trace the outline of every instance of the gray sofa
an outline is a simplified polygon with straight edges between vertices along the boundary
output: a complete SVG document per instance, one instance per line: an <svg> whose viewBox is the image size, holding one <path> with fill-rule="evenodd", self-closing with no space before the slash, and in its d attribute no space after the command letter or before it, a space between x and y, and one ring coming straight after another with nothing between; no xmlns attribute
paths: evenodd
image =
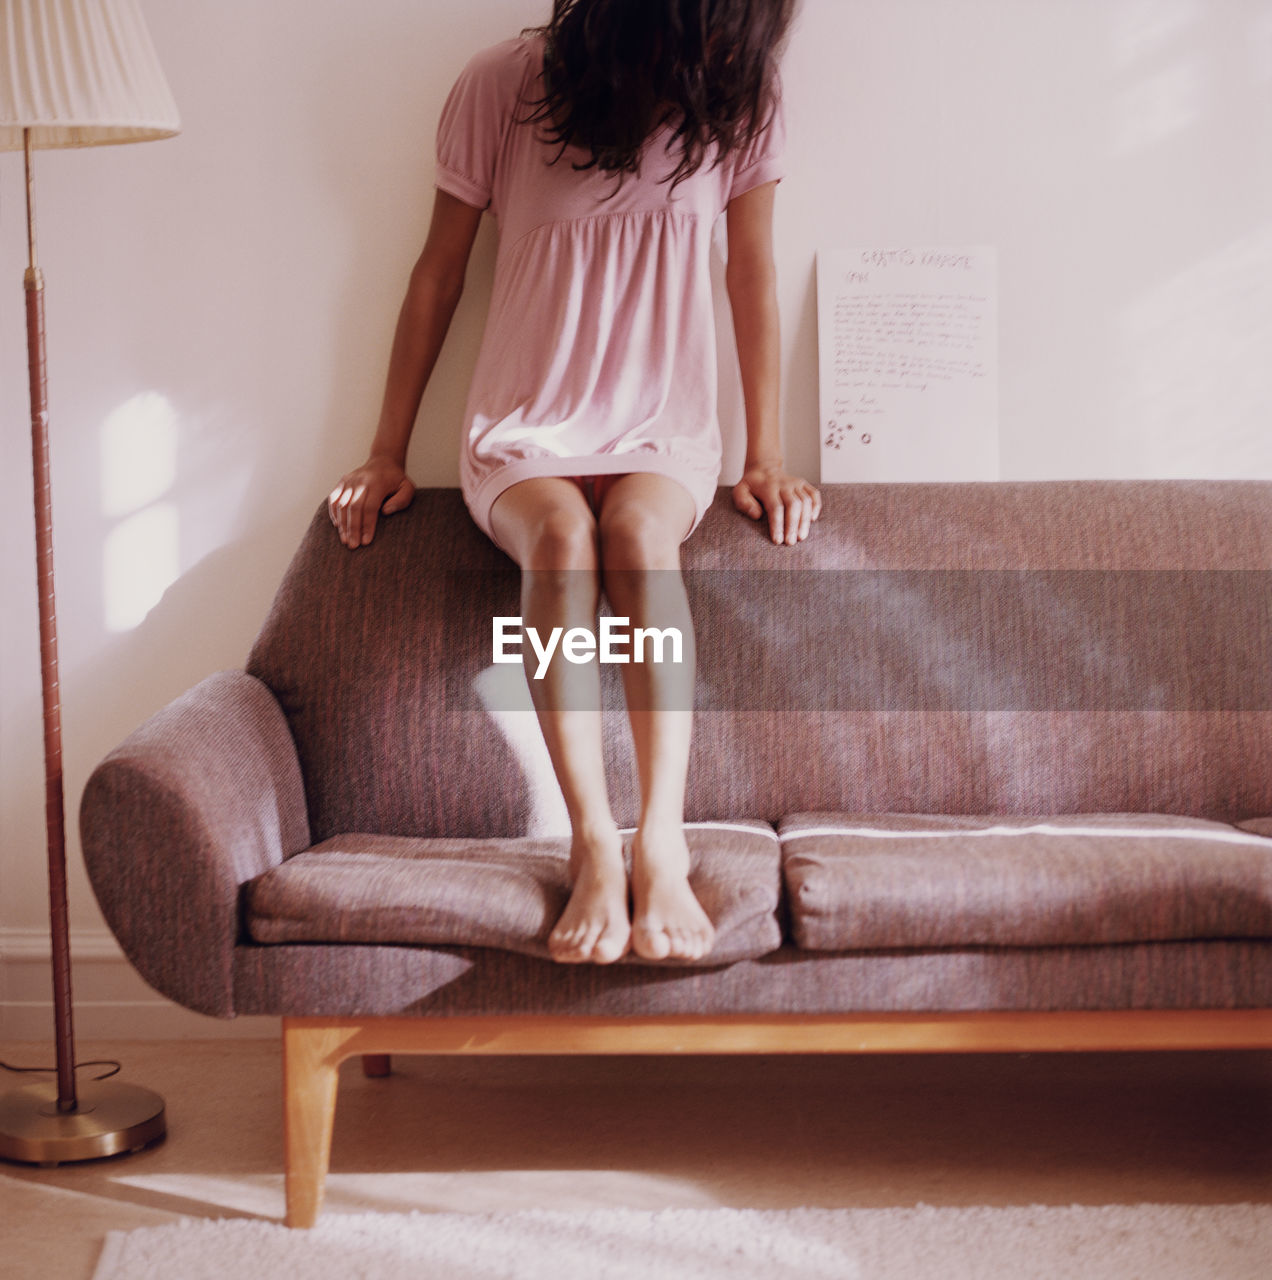
<svg viewBox="0 0 1272 1280"><path fill-rule="evenodd" d="M806 544L778 549L721 494L684 552L698 648L697 714L687 802L694 886L717 927L717 948L699 964L624 960L612 966L555 965L544 945L568 892L562 810L518 667L492 663L492 617L517 614L517 570L474 529L454 490L420 491L412 508L383 522L373 544L350 553L318 511L243 670L212 675L133 733L89 778L80 810L84 857L104 914L132 963L165 996L210 1016L283 1016L289 1223L311 1225L321 1204L340 1060L355 1054L378 1071L392 1052L747 1052L1272 1047L1272 481L1077 481L826 485L824 514ZM606 765L619 824L636 820L635 771L616 678L605 667Z"/></svg>

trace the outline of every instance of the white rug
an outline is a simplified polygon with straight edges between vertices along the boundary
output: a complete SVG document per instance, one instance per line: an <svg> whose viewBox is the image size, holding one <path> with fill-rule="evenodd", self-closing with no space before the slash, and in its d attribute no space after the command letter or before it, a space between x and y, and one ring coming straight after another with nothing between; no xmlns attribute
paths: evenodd
<svg viewBox="0 0 1272 1280"><path fill-rule="evenodd" d="M108 1236L93 1280L247 1280L300 1277L306 1280L705 1280L1064 1280L1267 1280L1272 1274L1272 1207L1251 1204L955 1208L919 1205L914 1208L768 1211L725 1209L527 1211L493 1214L325 1214L312 1231L292 1231L272 1221L192 1219Z"/></svg>

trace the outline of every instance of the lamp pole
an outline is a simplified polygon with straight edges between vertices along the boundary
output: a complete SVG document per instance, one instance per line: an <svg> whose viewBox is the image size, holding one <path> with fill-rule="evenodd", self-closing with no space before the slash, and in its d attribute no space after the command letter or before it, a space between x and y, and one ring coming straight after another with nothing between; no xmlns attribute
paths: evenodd
<svg viewBox="0 0 1272 1280"><path fill-rule="evenodd" d="M45 768L45 810L47 837L54 1007L57 1051L58 1112L67 1113L77 1110L74 1064L74 1038L71 991L60 695L53 552L44 313L44 284L36 249L34 182L30 129L23 129L28 249L28 265L24 274L33 462L33 501L35 521Z"/></svg>
<svg viewBox="0 0 1272 1280"><path fill-rule="evenodd" d="M169 137L179 130L177 114L135 0L0 0L0 64L15 72L0 80L0 149L23 149L29 259L24 278L30 400L45 771L45 794L57 1085L42 1081L0 1094L0 1158L53 1165L137 1150L165 1136L166 1125L164 1100L151 1090L104 1077L77 1085L71 987L60 694L53 554L43 276L37 260L33 150L39 147L76 147Z"/></svg>

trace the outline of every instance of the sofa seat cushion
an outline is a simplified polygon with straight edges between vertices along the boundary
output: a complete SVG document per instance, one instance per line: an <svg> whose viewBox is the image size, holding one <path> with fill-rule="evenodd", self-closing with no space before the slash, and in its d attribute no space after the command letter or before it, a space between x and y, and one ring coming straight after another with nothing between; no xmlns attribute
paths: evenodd
<svg viewBox="0 0 1272 1280"><path fill-rule="evenodd" d="M1272 837L1272 817L1260 817L1237 822L1237 828L1244 831L1263 836Z"/></svg>
<svg viewBox="0 0 1272 1280"><path fill-rule="evenodd" d="M500 948L548 958L547 939L569 898L568 838L408 838L369 834L335 836L289 859L245 886L245 915L249 937L260 943L450 944ZM777 913L780 887L779 845L772 825L760 822L687 824L686 835L692 859L690 883L718 933L713 951L694 964L714 965L767 954L782 945ZM620 963L684 965L684 960L650 961L630 953Z"/></svg>
<svg viewBox="0 0 1272 1280"><path fill-rule="evenodd" d="M806 813L789 816L780 823L783 869L794 941L805 950L825 951L966 946L1054 946L1219 938L1272 938L1272 839L1223 822L1165 814L1068 814L1051 817Z"/></svg>

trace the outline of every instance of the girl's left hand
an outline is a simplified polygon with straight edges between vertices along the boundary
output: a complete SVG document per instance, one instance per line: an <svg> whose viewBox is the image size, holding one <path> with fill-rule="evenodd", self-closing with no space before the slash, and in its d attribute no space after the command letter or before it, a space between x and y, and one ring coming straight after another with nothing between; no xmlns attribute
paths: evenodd
<svg viewBox="0 0 1272 1280"><path fill-rule="evenodd" d="M789 475L780 462L750 466L732 491L735 507L744 514L758 521L767 511L771 538L774 543L792 545L807 538L811 523L820 516L821 496L816 487L799 477Z"/></svg>

